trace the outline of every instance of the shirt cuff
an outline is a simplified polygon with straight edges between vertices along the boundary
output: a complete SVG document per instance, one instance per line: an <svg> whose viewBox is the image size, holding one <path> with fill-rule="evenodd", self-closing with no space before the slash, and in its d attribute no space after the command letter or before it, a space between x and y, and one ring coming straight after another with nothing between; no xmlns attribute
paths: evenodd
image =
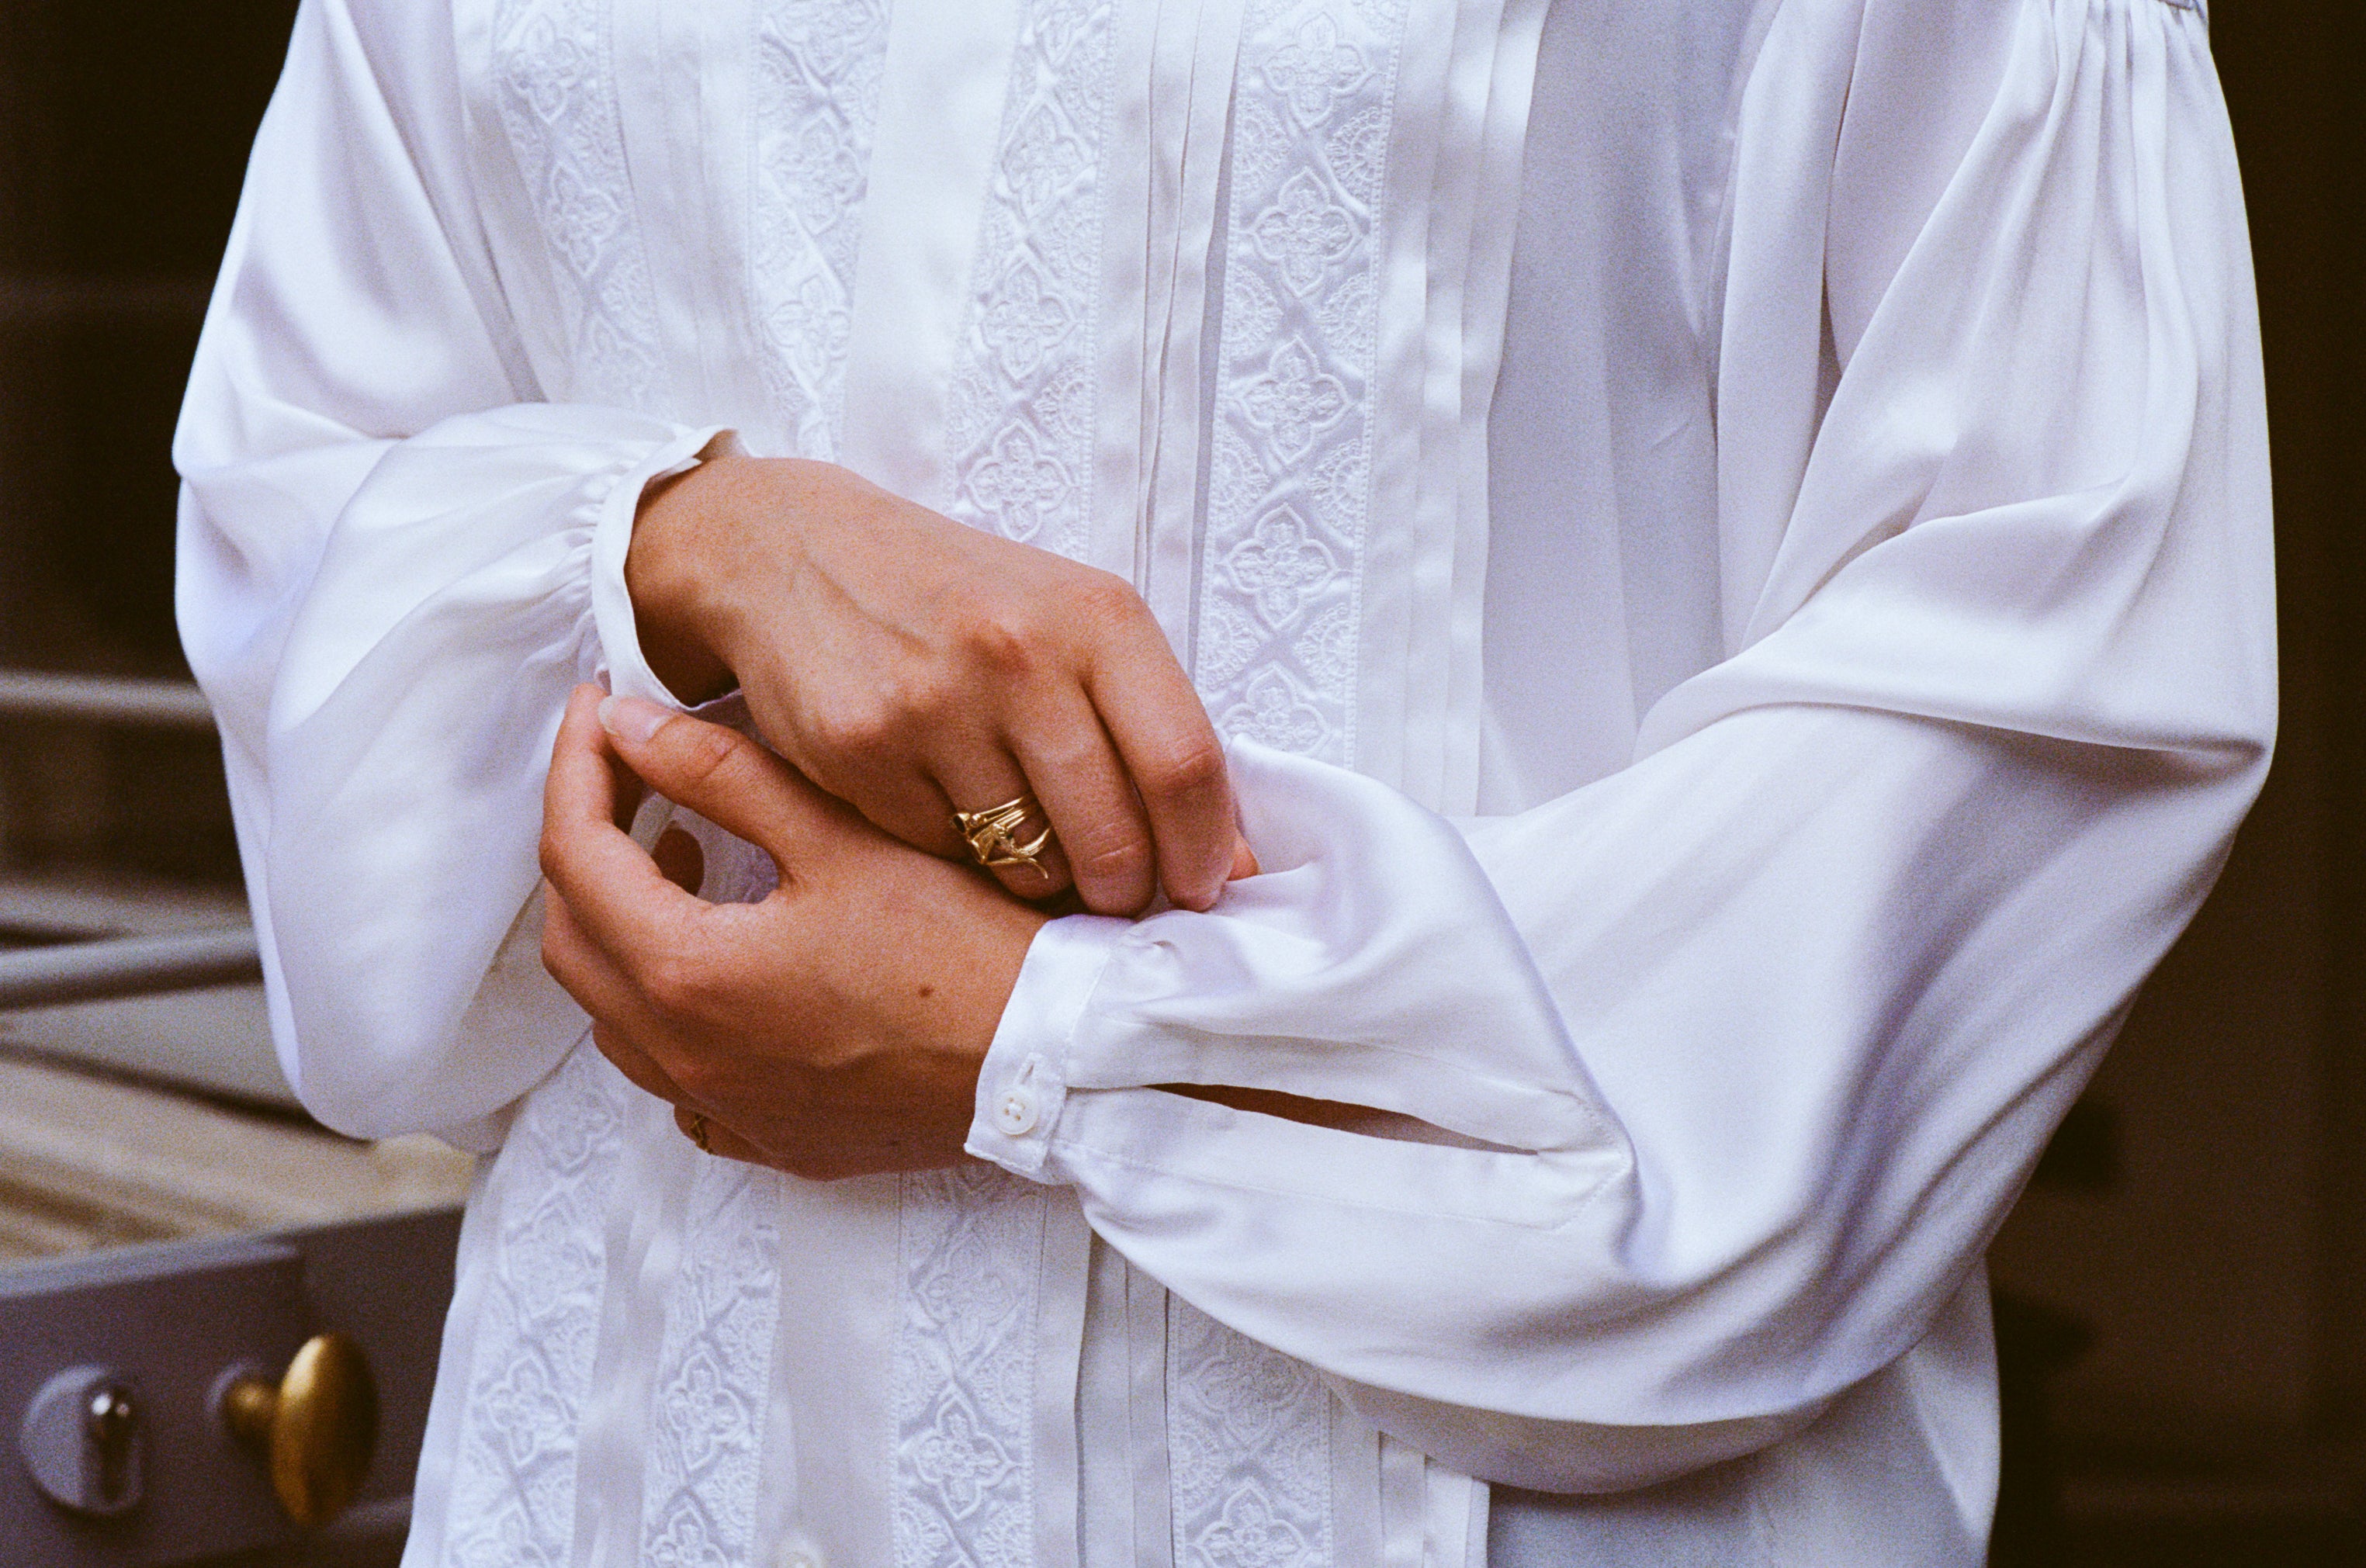
<svg viewBox="0 0 2366 1568"><path fill-rule="evenodd" d="M602 505L592 541L591 596L593 617L607 668L609 689L614 694L637 696L680 711L682 705L650 670L638 639L636 618L625 579L625 563L641 500L648 486L697 466L705 449L728 427L686 428L625 470Z"/></svg>
<svg viewBox="0 0 2366 1568"><path fill-rule="evenodd" d="M1042 926L1031 943L979 1074L974 1118L965 1146L967 1153L1035 1181L1055 1181L1043 1173L1051 1141L1068 1091L1067 1068L1073 1039L1091 996L1119 942L1132 922L1112 918L1079 914L1053 920Z"/></svg>

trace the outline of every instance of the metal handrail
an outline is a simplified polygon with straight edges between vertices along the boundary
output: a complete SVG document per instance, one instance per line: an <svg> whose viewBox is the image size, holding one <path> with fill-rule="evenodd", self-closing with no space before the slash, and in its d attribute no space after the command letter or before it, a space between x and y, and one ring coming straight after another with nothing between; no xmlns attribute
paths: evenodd
<svg viewBox="0 0 2366 1568"><path fill-rule="evenodd" d="M259 980L262 973L257 938L251 928L238 926L163 935L70 942L0 953L0 1010L119 998Z"/></svg>
<svg viewBox="0 0 2366 1568"><path fill-rule="evenodd" d="M257 940L251 927L233 927L169 934L73 940L0 953L0 1010L118 998L254 981L262 976ZM214 716L197 686L186 682L0 670L0 716L205 730L215 728Z"/></svg>
<svg viewBox="0 0 2366 1568"><path fill-rule="evenodd" d="M0 669L0 716L63 719L175 728L212 729L215 716L199 689L191 682L141 678L90 676Z"/></svg>

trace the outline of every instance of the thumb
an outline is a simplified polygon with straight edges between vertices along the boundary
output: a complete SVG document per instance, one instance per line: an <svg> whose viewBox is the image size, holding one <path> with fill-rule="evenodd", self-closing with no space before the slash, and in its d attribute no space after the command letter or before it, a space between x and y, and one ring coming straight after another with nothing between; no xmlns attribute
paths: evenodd
<svg viewBox="0 0 2366 1568"><path fill-rule="evenodd" d="M735 730L673 712L638 697L611 695L600 702L597 717L621 760L651 789L771 853L785 875L792 863L803 858L839 828L828 802L784 762Z"/></svg>

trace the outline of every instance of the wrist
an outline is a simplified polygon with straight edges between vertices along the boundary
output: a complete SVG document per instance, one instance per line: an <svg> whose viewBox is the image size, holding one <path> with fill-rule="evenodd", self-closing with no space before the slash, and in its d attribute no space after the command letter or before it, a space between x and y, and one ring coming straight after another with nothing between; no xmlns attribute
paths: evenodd
<svg viewBox="0 0 2366 1568"><path fill-rule="evenodd" d="M1036 929L976 1077L966 1152L1034 1181L1058 1179L1045 1170L1052 1134L1065 1103L1072 1047L1102 973L1134 923L1116 918L1080 915L1046 922Z"/></svg>
<svg viewBox="0 0 2366 1568"><path fill-rule="evenodd" d="M721 556L727 540L727 496L740 479L737 468L755 461L734 450L709 450L694 467L650 484L642 493L625 564L625 580L644 658L651 672L682 702L693 706L728 692L735 676L718 634L727 622L725 599L731 575Z"/></svg>

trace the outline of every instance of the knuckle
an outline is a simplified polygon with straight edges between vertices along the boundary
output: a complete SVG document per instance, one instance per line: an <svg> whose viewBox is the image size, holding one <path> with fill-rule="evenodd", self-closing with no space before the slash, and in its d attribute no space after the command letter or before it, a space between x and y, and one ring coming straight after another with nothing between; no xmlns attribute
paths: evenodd
<svg viewBox="0 0 2366 1568"><path fill-rule="evenodd" d="M1088 571L1072 592L1076 609L1087 623L1100 630L1138 621L1148 615L1146 604L1130 583L1113 574L1097 570Z"/></svg>
<svg viewBox="0 0 2366 1568"><path fill-rule="evenodd" d="M891 702L873 694L843 695L816 709L806 727L815 745L828 755L860 756L880 749L889 741L896 726L891 715Z"/></svg>
<svg viewBox="0 0 2366 1568"><path fill-rule="evenodd" d="M704 1011L714 995L713 979L704 962L693 953L672 950L647 961L638 978L641 990L650 1005L659 1012L676 1018L695 1017Z"/></svg>
<svg viewBox="0 0 2366 1568"><path fill-rule="evenodd" d="M739 738L718 726L701 724L693 728L686 726L668 726L685 730L679 764L684 783L693 787L715 783L727 776L739 756Z"/></svg>
<svg viewBox="0 0 2366 1568"><path fill-rule="evenodd" d="M1211 734L1173 748L1149 761L1144 771L1144 775L1139 782L1146 793L1166 795L1199 797L1221 792L1227 773L1224 753Z"/></svg>
<svg viewBox="0 0 2366 1568"><path fill-rule="evenodd" d="M884 684L874 700L876 724L888 737L901 739L941 718L956 706L963 683L952 671L939 663L907 668Z"/></svg>
<svg viewBox="0 0 2366 1568"><path fill-rule="evenodd" d="M974 613L967 618L960 637L968 659L1006 677L1024 675L1040 665L1046 638L1043 627L1032 614L1017 606L1001 605Z"/></svg>
<svg viewBox="0 0 2366 1568"><path fill-rule="evenodd" d="M1128 834L1096 844L1089 844L1071 852L1072 868L1078 880L1098 883L1118 882L1144 875L1152 863L1150 844L1139 835Z"/></svg>

